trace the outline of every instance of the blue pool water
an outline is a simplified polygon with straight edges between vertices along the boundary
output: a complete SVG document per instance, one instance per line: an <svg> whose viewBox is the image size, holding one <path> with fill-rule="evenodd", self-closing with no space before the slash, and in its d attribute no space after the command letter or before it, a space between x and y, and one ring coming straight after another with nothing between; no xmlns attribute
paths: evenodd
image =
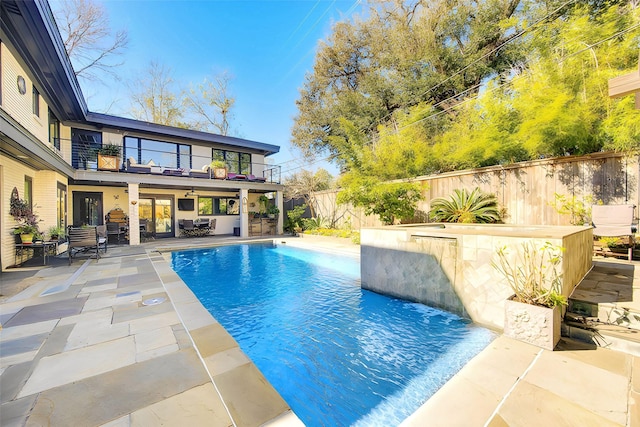
<svg viewBox="0 0 640 427"><path fill-rule="evenodd" d="M210 312L238 342L240 346L307 426L396 425L413 412L469 360L493 340L494 334L452 314L422 305L391 298L359 288L359 259L269 244L253 244L220 247L172 253L172 266Z"/></svg>

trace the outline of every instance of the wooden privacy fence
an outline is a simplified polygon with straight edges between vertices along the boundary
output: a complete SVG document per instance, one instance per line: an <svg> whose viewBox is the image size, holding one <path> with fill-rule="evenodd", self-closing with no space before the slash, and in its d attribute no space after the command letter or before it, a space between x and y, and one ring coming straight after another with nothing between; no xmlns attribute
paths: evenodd
<svg viewBox="0 0 640 427"><path fill-rule="evenodd" d="M449 197L455 189L465 188L469 190L478 187L485 192L495 194L506 212L505 223L523 225L569 225L569 215L559 215L552 205L556 193L581 200L586 196L592 196L594 201L601 201L605 204L639 204L638 187L639 157L607 152L581 156L569 156L538 160L502 166L496 166L418 177L411 181L421 183L424 198L418 205L418 212L413 222L428 222L426 213L430 210L430 200L437 197ZM350 226L355 229L382 225L377 216L364 216L364 210L347 205L338 205L336 201L337 191L326 191L317 194L316 211L322 217L335 220L337 227Z"/></svg>

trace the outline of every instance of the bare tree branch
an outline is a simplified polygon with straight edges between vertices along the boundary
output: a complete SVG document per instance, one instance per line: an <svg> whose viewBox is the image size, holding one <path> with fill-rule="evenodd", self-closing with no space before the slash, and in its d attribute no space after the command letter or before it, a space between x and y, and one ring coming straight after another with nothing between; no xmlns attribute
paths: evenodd
<svg viewBox="0 0 640 427"><path fill-rule="evenodd" d="M212 80L206 79L195 87L190 87L184 94L184 100L186 107L198 118L193 121L192 126L197 129L205 131L209 131L213 130L222 135L229 135L230 121L233 117L231 110L235 104L235 98L229 95L229 86L232 78L228 73L224 72L214 76Z"/></svg>
<svg viewBox="0 0 640 427"><path fill-rule="evenodd" d="M102 5L91 0L60 0L54 13L65 47L73 65L76 76L90 80L99 80L99 72L105 72L114 76L113 68L123 64L118 59L128 44L128 35L126 30L112 31L107 13Z"/></svg>
<svg viewBox="0 0 640 427"><path fill-rule="evenodd" d="M145 72L137 79L130 84L131 113L136 119L171 126L186 127L182 120L184 113L184 109L181 102L173 88L174 82L171 69L152 61Z"/></svg>

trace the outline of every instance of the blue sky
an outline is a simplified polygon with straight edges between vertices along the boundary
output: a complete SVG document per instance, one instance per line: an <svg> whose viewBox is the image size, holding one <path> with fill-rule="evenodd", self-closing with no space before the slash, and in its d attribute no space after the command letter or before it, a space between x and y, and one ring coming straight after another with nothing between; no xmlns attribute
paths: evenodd
<svg viewBox="0 0 640 427"><path fill-rule="evenodd" d="M259 1L181 0L151 0L141 1L103 0L113 29L127 28L129 36L129 44L123 58L125 63L117 71L121 82L107 79L104 84L91 87L80 81L91 111L103 111L110 105L107 113L127 116L130 107L125 80L144 71L152 60L171 68L175 81L186 88L190 82L198 83L211 74L226 71L232 75L231 92L236 98L235 115L231 125L237 136L281 146L280 153L272 157L274 163L283 165L283 172L299 164L288 162L293 158L300 158L301 154L290 146L290 132L296 112L295 103L306 73L312 70L316 49L320 40L328 38L333 22L350 18L364 7L359 0L265 0ZM336 169L326 164L319 164L335 175ZM314 171L318 164L305 167Z"/></svg>

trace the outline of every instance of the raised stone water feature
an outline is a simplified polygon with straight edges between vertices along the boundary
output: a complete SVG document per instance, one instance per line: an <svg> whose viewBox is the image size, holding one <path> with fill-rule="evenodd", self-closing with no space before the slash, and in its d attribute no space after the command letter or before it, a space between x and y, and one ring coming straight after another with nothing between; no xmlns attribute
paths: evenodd
<svg viewBox="0 0 640 427"><path fill-rule="evenodd" d="M546 242L565 248L560 266L562 274L562 292L567 298L592 266L593 235L591 226L519 226L487 224L419 224L361 229L361 276L362 288L444 309L468 318L481 325L500 330L504 328L504 301L514 293L504 279L490 264L498 247L506 246L515 254L528 239L540 246Z"/></svg>

